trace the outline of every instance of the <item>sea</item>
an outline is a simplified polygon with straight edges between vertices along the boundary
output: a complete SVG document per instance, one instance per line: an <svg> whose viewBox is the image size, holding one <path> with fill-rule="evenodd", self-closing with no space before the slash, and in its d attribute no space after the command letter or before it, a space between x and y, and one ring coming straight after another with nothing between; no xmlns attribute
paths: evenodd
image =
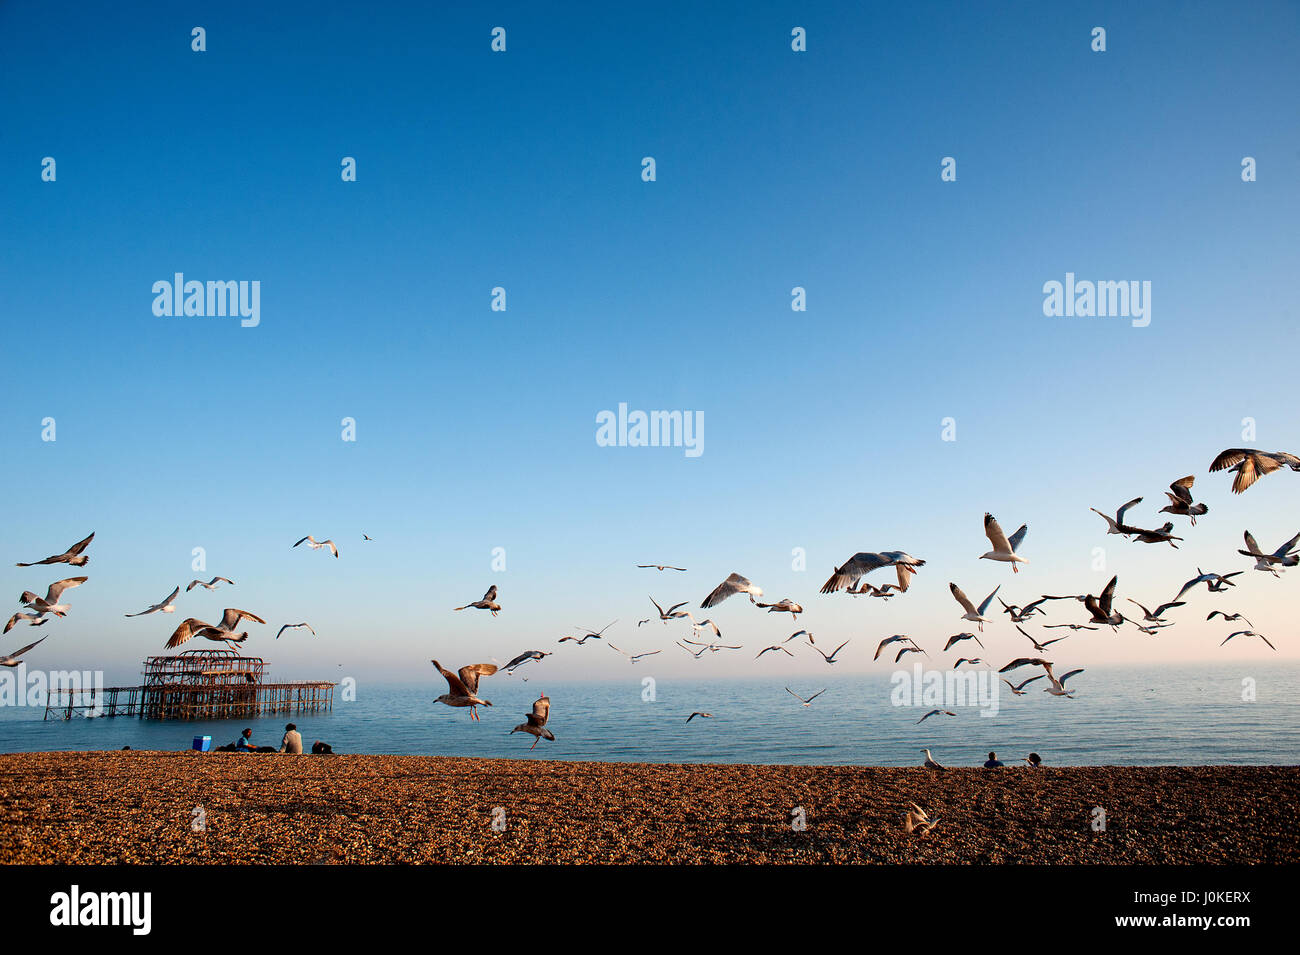
<svg viewBox="0 0 1300 955"><path fill-rule="evenodd" d="M495 705L478 709L483 719L471 721L469 711L433 702L447 687L441 679L410 683L361 683L336 688L332 713L200 722L148 721L133 717L45 719L43 705L0 705L0 752L191 749L195 736L211 736L213 747L234 741L242 728L251 727L255 745L279 745L286 722L295 722L307 746L322 739L340 753L403 754L629 762L905 766L921 764L925 747L945 766L981 765L991 751L1009 765L1037 752L1045 765L1259 765L1300 763L1300 663L1091 667L1068 682L1077 695L1063 699L1042 692L1043 679L1030 684L1020 697L990 675L983 694L927 700L921 684L880 674L838 674L788 680L654 678L634 665L625 679L597 682L563 682L546 679L543 661L485 680L479 691ZM553 742L511 732L543 689L550 698ZM809 706L802 706L790 690L804 698L825 689ZM1039 671L1027 667L1011 675L1023 680ZM951 710L923 720L919 717L935 707ZM686 721L696 710L712 714Z"/></svg>

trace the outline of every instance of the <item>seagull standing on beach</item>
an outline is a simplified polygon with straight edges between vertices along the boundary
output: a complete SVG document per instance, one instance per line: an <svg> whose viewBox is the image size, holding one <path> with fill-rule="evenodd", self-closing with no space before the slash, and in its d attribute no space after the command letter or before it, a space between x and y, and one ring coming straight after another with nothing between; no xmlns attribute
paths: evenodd
<svg viewBox="0 0 1300 955"><path fill-rule="evenodd" d="M324 541L317 542L310 534L294 544L294 548L305 542L313 549L317 549L328 548L337 559L339 555L338 549L334 542L328 539Z"/></svg>
<svg viewBox="0 0 1300 955"><path fill-rule="evenodd" d="M706 609L713 607L734 594L743 593L748 595L751 603L757 603L756 598L763 597L763 589L737 573L732 573L706 597L700 606Z"/></svg>
<svg viewBox="0 0 1300 955"><path fill-rule="evenodd" d="M542 738L553 741L556 737L545 727L549 717L550 699L544 693L534 702L531 713L527 714L525 723L517 725L510 733L523 732L533 735L535 739L529 751L533 749Z"/></svg>
<svg viewBox="0 0 1300 955"><path fill-rule="evenodd" d="M68 578L52 583L47 590L47 595L43 599L31 591L25 591L20 595L19 602L40 614L51 614L61 617L65 616L70 606L60 603L61 596L65 591L77 587L89 579L85 575L80 577Z"/></svg>
<svg viewBox="0 0 1300 955"><path fill-rule="evenodd" d="M450 690L434 700L453 707L469 707L472 721L480 719L476 707L480 705L491 706L491 702L481 698L477 694L480 677L495 674L498 668L495 664L481 663L463 666L457 673L445 670L436 659L431 662L447 681Z"/></svg>
<svg viewBox="0 0 1300 955"><path fill-rule="evenodd" d="M820 589L823 594L832 593L852 587L864 576L874 570L889 566L896 567L899 591L904 592L908 589L911 577L919 567L924 566L925 561L911 556L901 551L888 551L884 552L859 552L839 567L835 568L832 575Z"/></svg>
<svg viewBox="0 0 1300 955"><path fill-rule="evenodd" d="M170 595L159 602L140 612L131 614L123 614L127 617L132 617L151 614L156 612L171 613L175 611L174 601L179 597L180 589L178 585Z"/></svg>
<svg viewBox="0 0 1300 955"><path fill-rule="evenodd" d="M1263 553L1253 536L1248 530L1243 533L1246 549L1238 550L1239 555L1255 558L1256 562L1253 569L1271 573L1274 577L1279 576L1282 569L1297 566L1300 562L1300 555L1294 552L1300 537L1300 532L1270 554Z"/></svg>
<svg viewBox="0 0 1300 955"><path fill-rule="evenodd" d="M196 586L201 586L210 591L217 589L220 582L224 582L233 586L234 584L233 580L219 576L214 576L210 581L206 582L199 580L192 580L186 588L187 593L191 591Z"/></svg>
<svg viewBox="0 0 1300 955"><path fill-rule="evenodd" d="M944 767L933 758L929 749L925 748L921 750L925 755L925 760L923 764L924 768L938 770L944 769Z"/></svg>
<svg viewBox="0 0 1300 955"><path fill-rule="evenodd" d="M1257 479L1287 466L1293 471L1300 471L1300 457L1286 452L1264 452L1259 450L1237 448L1224 450L1212 461L1209 470L1215 472L1228 468L1237 473L1231 489L1234 494L1240 494L1254 484Z"/></svg>
<svg viewBox="0 0 1300 955"><path fill-rule="evenodd" d="M1017 551L1027 532L1027 525L1023 525L1008 539L991 513L986 513L984 517L984 531L994 549L981 555L980 559L988 559L996 561L1012 563L1013 572L1019 573L1018 563L1028 563L1027 559L1020 557Z"/></svg>
<svg viewBox="0 0 1300 955"><path fill-rule="evenodd" d="M0 666L11 668L15 668L22 662L21 657L43 641L47 637L43 637L39 640L19 649L9 654L0 655Z"/></svg>
<svg viewBox="0 0 1300 955"><path fill-rule="evenodd" d="M978 623L978 629L982 632L984 623L989 621L984 615L995 596L1000 589L1000 585L983 600L977 609L959 587L954 583L950 583L950 589L955 599L965 609L961 619Z"/></svg>
<svg viewBox="0 0 1300 955"><path fill-rule="evenodd" d="M48 557L39 561L28 563L17 562L16 566L23 567L61 563L66 563L72 566L83 566L88 563L89 557L82 553L93 540L95 536L94 531L90 535L70 547L64 553Z"/></svg>

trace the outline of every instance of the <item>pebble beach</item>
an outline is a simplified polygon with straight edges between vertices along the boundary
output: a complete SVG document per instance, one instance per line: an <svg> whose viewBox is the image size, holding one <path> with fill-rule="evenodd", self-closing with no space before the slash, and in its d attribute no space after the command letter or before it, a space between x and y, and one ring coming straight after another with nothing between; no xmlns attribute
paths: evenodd
<svg viewBox="0 0 1300 955"><path fill-rule="evenodd" d="M1300 812L1300 767L1108 767L972 769L644 764L364 755L300 756L136 752L0 754L0 862L49 864L161 863L198 864L544 863L1213 864L1300 863L1300 844L1291 825ZM904 832L904 814L913 801L940 822L926 836Z"/></svg>

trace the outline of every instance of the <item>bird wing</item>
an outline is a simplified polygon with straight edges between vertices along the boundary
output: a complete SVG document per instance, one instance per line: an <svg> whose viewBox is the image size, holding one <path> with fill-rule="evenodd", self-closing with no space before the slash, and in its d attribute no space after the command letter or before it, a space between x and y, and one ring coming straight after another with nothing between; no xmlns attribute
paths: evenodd
<svg viewBox="0 0 1300 955"><path fill-rule="evenodd" d="M210 625L196 618L186 618L175 630L166 644L166 648L174 648L186 642L192 638L197 630L208 628Z"/></svg>
<svg viewBox="0 0 1300 955"><path fill-rule="evenodd" d="M1194 475L1189 475L1174 482L1169 486L1176 499L1190 505L1193 499L1190 490L1195 480Z"/></svg>
<svg viewBox="0 0 1300 955"><path fill-rule="evenodd" d="M44 641L48 637L43 637L38 640L9 654L8 660L17 660L24 654L32 649L40 643Z"/></svg>
<svg viewBox="0 0 1300 955"><path fill-rule="evenodd" d="M261 624L265 624L265 620L249 612L234 608L226 608L223 613L221 628L227 630L233 630L241 621L246 619Z"/></svg>
<svg viewBox="0 0 1300 955"><path fill-rule="evenodd" d="M1084 672L1084 668L1077 668L1066 673L1056 681L1058 684L1063 686L1069 678L1080 673Z"/></svg>
<svg viewBox="0 0 1300 955"><path fill-rule="evenodd" d="M93 540L95 536L94 531L90 535L70 547L66 553L67 556L79 556Z"/></svg>
<svg viewBox="0 0 1300 955"><path fill-rule="evenodd" d="M1248 530L1244 532L1244 539L1246 548L1250 555L1260 557L1265 556L1259 546L1256 540Z"/></svg>
<svg viewBox="0 0 1300 955"><path fill-rule="evenodd" d="M1114 595L1117 584L1117 574L1111 578L1111 579L1100 595L1099 604L1105 616L1110 617Z"/></svg>
<svg viewBox="0 0 1300 955"><path fill-rule="evenodd" d="M750 581L737 573L732 573L706 597L701 604L701 608L709 608L739 592L748 592L754 587Z"/></svg>
<svg viewBox="0 0 1300 955"><path fill-rule="evenodd" d="M533 705L532 712L527 715L527 720L530 725L540 728L546 725L549 715L550 702L549 697L543 696L536 701Z"/></svg>
<svg viewBox="0 0 1300 955"><path fill-rule="evenodd" d="M310 535L304 537L295 543L292 547L296 547L305 542L311 540L315 543L313 539L312 539Z"/></svg>
<svg viewBox="0 0 1300 955"><path fill-rule="evenodd" d="M58 602L59 598L64 591L74 588L85 582L89 578L85 576L68 578L52 583L47 590L46 602L50 604L54 604Z"/></svg>
<svg viewBox="0 0 1300 955"><path fill-rule="evenodd" d="M472 691L467 687L460 676L446 669L436 660L432 660L431 662L447 681L451 694L459 696L468 696L472 695ZM464 670L461 671L463 676Z"/></svg>
<svg viewBox="0 0 1300 955"><path fill-rule="evenodd" d="M1289 555L1290 551L1296 547L1297 543L1300 543L1300 532L1278 548L1271 556L1278 558L1284 557Z"/></svg>
<svg viewBox="0 0 1300 955"><path fill-rule="evenodd" d="M802 702L807 702L802 697L795 693L787 687L785 687L786 691L796 698Z"/></svg>
<svg viewBox="0 0 1300 955"><path fill-rule="evenodd" d="M1022 690L1028 683L1045 678L1046 674L1040 674L1038 675L1027 679L1021 683L1015 688L1018 690Z"/></svg>
<svg viewBox="0 0 1300 955"><path fill-rule="evenodd" d="M950 582L950 589L954 597L967 612L974 615L978 615L975 607L960 588L954 583Z"/></svg>
<svg viewBox="0 0 1300 955"><path fill-rule="evenodd" d="M982 617L989 606L1000 588L1001 585L997 585L999 586L985 598L979 606L978 611L979 615Z"/></svg>
<svg viewBox="0 0 1300 955"><path fill-rule="evenodd" d="M1117 511L1115 520L1117 524L1123 524L1125 513L1131 508L1142 501L1143 497L1138 497L1122 505Z"/></svg>
<svg viewBox="0 0 1300 955"><path fill-rule="evenodd" d="M1158 618L1162 616L1168 610L1176 607L1185 605L1184 602L1176 601L1173 601L1162 604L1156 608L1153 615Z"/></svg>
<svg viewBox="0 0 1300 955"><path fill-rule="evenodd" d="M821 593L831 593L855 585L860 578L871 571L893 563L884 555L871 552L858 552L841 566L837 568L821 589ZM905 588L905 582L900 574L900 587Z"/></svg>
<svg viewBox="0 0 1300 955"><path fill-rule="evenodd" d="M499 668L494 664L480 663L463 666L458 672L459 678L472 694L477 692L480 677L495 674Z"/></svg>
<svg viewBox="0 0 1300 955"><path fill-rule="evenodd" d="M994 551L1000 553L1013 553L1013 548L996 519L989 512L984 515L984 527L985 533L993 547Z"/></svg>
<svg viewBox="0 0 1300 955"><path fill-rule="evenodd" d="M811 696L805 701L810 703L825 692L826 692L826 688L824 688Z"/></svg>
<svg viewBox="0 0 1300 955"><path fill-rule="evenodd" d="M1027 533L1027 524L1022 524L1020 528L1008 539L1013 553L1017 552Z"/></svg>

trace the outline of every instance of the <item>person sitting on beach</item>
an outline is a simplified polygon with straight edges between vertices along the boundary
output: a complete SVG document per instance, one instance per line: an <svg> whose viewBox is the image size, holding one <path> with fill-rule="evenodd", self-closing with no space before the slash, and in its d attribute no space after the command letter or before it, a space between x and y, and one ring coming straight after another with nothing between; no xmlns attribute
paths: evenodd
<svg viewBox="0 0 1300 955"><path fill-rule="evenodd" d="M996 758L996 753L991 751L988 755L988 760L983 764L985 768L1001 768L1005 765Z"/></svg>
<svg viewBox="0 0 1300 955"><path fill-rule="evenodd" d="M238 752L254 752L255 748L251 743L251 728L245 728L235 743L235 750Z"/></svg>
<svg viewBox="0 0 1300 955"><path fill-rule="evenodd" d="M332 746L329 744L318 740L314 742L311 750L312 754L327 754L332 755L333 751Z"/></svg>
<svg viewBox="0 0 1300 955"><path fill-rule="evenodd" d="M287 754L301 755L303 751L301 734L297 730L295 724L290 723L286 725L286 729L279 752Z"/></svg>
<svg viewBox="0 0 1300 955"><path fill-rule="evenodd" d="M1040 755L1035 752L1031 752L1025 759L1030 768L1039 768L1041 761Z"/></svg>

